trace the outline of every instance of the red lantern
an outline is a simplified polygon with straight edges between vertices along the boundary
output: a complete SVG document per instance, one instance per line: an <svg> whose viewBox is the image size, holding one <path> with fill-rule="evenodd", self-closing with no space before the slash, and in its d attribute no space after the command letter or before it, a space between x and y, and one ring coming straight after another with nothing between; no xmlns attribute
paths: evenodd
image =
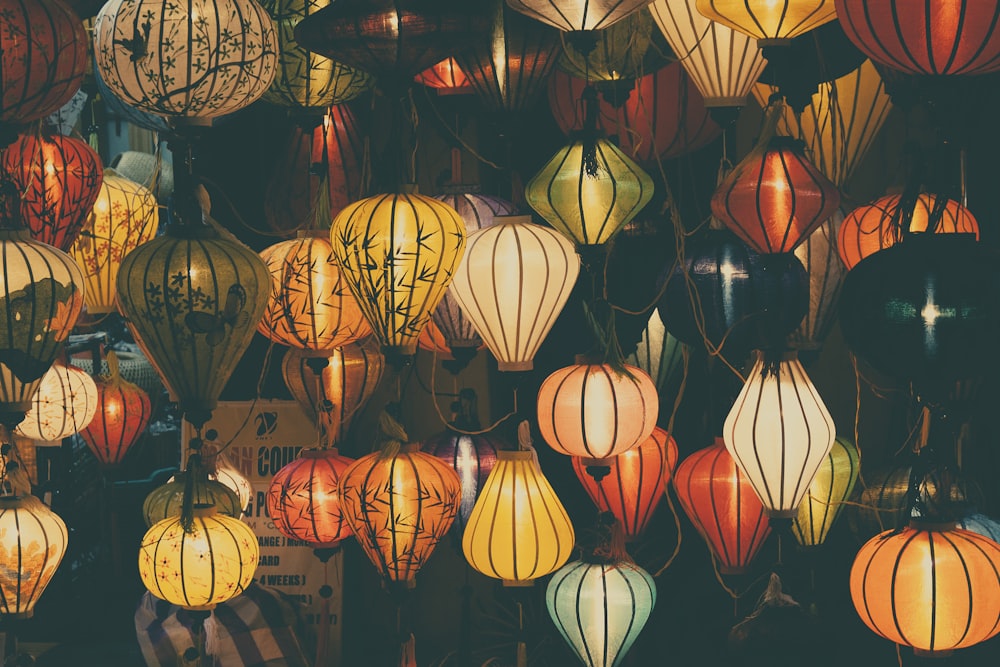
<svg viewBox="0 0 1000 667"><path fill-rule="evenodd" d="M332 548L352 533L341 512L338 487L341 475L354 460L340 455L336 448L303 450L297 459L281 468L273 477L267 495L268 512L279 531L288 538L305 542L317 548Z"/></svg>
<svg viewBox="0 0 1000 667"><path fill-rule="evenodd" d="M683 509L704 539L718 562L721 574L739 574L744 572L757 554L770 532L770 526L763 506L746 476L739 470L721 438L716 438L714 444L689 456L679 464L674 474L673 484Z"/></svg>
<svg viewBox="0 0 1000 667"><path fill-rule="evenodd" d="M836 211L840 201L839 190L804 155L802 142L783 136L774 136L763 151L752 151L719 185L711 201L711 212L757 252L762 254L791 252L810 234Z"/></svg>
<svg viewBox="0 0 1000 667"><path fill-rule="evenodd" d="M147 393L139 387L120 376L117 357L113 351L107 354L109 374L96 379L98 394L97 409L94 419L79 433L101 465L112 466L119 464L127 452L139 439L149 423L151 415L151 402Z"/></svg>
<svg viewBox="0 0 1000 667"><path fill-rule="evenodd" d="M585 461L579 457L572 458L574 472L588 494L600 510L612 512L622 527L627 540L633 540L640 536L661 500L678 458L678 450L675 440L664 430L657 427L646 441L637 447L610 460L610 472L598 483L587 473Z"/></svg>
<svg viewBox="0 0 1000 667"><path fill-rule="evenodd" d="M472 92L470 82L468 77L454 57L448 57L416 75L415 82L434 89L439 95L458 94L467 94Z"/></svg>
<svg viewBox="0 0 1000 667"><path fill-rule="evenodd" d="M59 134L43 135L20 135L3 153L3 169L11 177L21 194L21 216L35 239L66 251L73 245L99 195L103 176L103 168L99 156L86 142Z"/></svg>

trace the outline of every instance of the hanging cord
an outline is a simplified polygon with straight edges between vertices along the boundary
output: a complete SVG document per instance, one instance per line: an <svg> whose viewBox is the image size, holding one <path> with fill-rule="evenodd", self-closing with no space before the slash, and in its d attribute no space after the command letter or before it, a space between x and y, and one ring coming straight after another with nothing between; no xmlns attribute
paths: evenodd
<svg viewBox="0 0 1000 667"><path fill-rule="evenodd" d="M452 425L449 427L453 430L464 435L481 435L492 431L508 419L518 414L518 396L517 387L513 388L513 406L510 412L501 417L488 427L484 429L474 430L465 429ZM442 411L437 396L436 383L437 354L435 350L431 368L431 381L430 379L432 402L439 417L443 425L448 425L449 421L444 415Z"/></svg>
<svg viewBox="0 0 1000 667"><path fill-rule="evenodd" d="M439 121L441 126L447 131L450 138L475 159L481 163L501 172L509 170L510 166L503 166L479 153L461 137L457 130L453 130L448 124L435 104L430 92L430 87L422 86L426 98L429 106Z"/></svg>

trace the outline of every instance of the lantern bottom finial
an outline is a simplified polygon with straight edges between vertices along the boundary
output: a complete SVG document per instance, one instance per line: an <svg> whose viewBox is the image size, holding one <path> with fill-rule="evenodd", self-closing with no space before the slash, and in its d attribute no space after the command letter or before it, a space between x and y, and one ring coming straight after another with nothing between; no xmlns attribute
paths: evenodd
<svg viewBox="0 0 1000 667"><path fill-rule="evenodd" d="M504 372L517 372L530 371L534 368L532 359L525 361L514 361L510 362L500 361L498 363L498 370Z"/></svg>

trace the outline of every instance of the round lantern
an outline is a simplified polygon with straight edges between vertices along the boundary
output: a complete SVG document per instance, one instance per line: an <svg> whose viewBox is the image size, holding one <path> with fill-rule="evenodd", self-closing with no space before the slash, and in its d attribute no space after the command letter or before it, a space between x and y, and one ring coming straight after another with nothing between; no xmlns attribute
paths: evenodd
<svg viewBox="0 0 1000 667"><path fill-rule="evenodd" d="M71 248L70 253L83 270L87 286L85 292L87 311L91 314L105 314L115 311L117 277L124 257L137 247L153 238L158 230L159 220L157 202L152 192L145 187L120 176L110 169L106 171L99 194L87 219L87 225Z"/></svg>
<svg viewBox="0 0 1000 667"><path fill-rule="evenodd" d="M848 439L837 437L826 459L817 472L805 496L800 504L792 526L793 533L798 543L804 546L817 546L824 542L833 524L839 515L844 503L850 496L859 475L859 454L855 445Z"/></svg>
<svg viewBox="0 0 1000 667"><path fill-rule="evenodd" d="M450 56L417 74L414 80L418 83L433 89L439 94L464 94L472 92L469 78L459 64L455 57Z"/></svg>
<svg viewBox="0 0 1000 667"><path fill-rule="evenodd" d="M616 2L592 2L585 0L507 0L507 4L516 11L566 32L602 30L607 28L648 4L649 0L620 0Z"/></svg>
<svg viewBox="0 0 1000 667"><path fill-rule="evenodd" d="M307 449L300 452L299 457L279 470L273 477L267 493L268 514L273 520L279 531L288 538L305 542L317 548L332 548L351 534L351 530L344 518L340 507L338 486L341 475L354 460L340 455L336 449Z"/></svg>
<svg viewBox="0 0 1000 667"><path fill-rule="evenodd" d="M197 0L191 3L164 3L157 0L109 0L97 15L94 28L94 64L108 88L130 106L161 116L209 119L234 112L249 105L263 95L274 79L278 58L278 46L274 22L255 0Z"/></svg>
<svg viewBox="0 0 1000 667"><path fill-rule="evenodd" d="M610 82L639 78L644 72L644 61L651 46L652 34L655 28L648 12L641 10L631 14L613 25L577 40L572 36L564 40L562 53L557 62L557 66L570 75L591 82Z"/></svg>
<svg viewBox="0 0 1000 667"><path fill-rule="evenodd" d="M840 199L837 187L804 156L802 142L784 136L774 136L762 151L753 151L721 182L711 200L712 213L758 253L790 253L837 210Z"/></svg>
<svg viewBox="0 0 1000 667"><path fill-rule="evenodd" d="M259 557L258 541L252 530L243 522L220 513L214 506L199 505L194 508L192 525L185 527L181 516L167 518L153 525L143 537L139 552L139 571L142 582L153 595L170 603L192 610L208 610L241 594L253 580Z"/></svg>
<svg viewBox="0 0 1000 667"><path fill-rule="evenodd" d="M697 0L696 6L699 13L708 18L757 39L761 45L788 43L792 39L837 18L833 0Z"/></svg>
<svg viewBox="0 0 1000 667"><path fill-rule="evenodd" d="M678 458L678 450L675 440L663 429L656 427L650 436L640 445L615 457L609 462L610 472L599 482L587 473L587 463L580 457L572 457L573 469L588 495L600 511L610 511L622 526L626 540L634 540L642 534L661 500Z"/></svg>
<svg viewBox="0 0 1000 667"><path fill-rule="evenodd" d="M539 429L544 439L553 449L567 455L583 457L588 467L609 465L608 460L640 445L652 434L660 410L656 389L648 374L636 367L625 365L619 369L605 363L577 363L558 370L548 376L539 388L537 402L537 414Z"/></svg>
<svg viewBox="0 0 1000 667"><path fill-rule="evenodd" d="M336 261L327 233L318 230L311 232L300 232L297 239L278 243L265 249L260 253L271 275L274 289L269 296L263 316L257 325L257 331L272 341L295 348L316 351L329 351L370 335L371 331Z"/></svg>
<svg viewBox="0 0 1000 667"><path fill-rule="evenodd" d="M236 492L220 482L209 479L199 472L181 472L149 493L143 503L142 512L147 528L167 518L179 516L182 509L184 492L187 485L187 476L194 474L191 489L191 497L193 505L214 505L220 513L238 519L242 516L244 509Z"/></svg>
<svg viewBox="0 0 1000 667"><path fill-rule="evenodd" d="M464 529L475 504L483 489L490 473L496 464L498 452L504 443L489 433L477 434L468 434L449 428L443 432L429 438L422 442L422 450L443 460L456 471L461 481L462 495L456 523L460 531ZM461 421L456 425L464 431L481 430L477 422Z"/></svg>
<svg viewBox="0 0 1000 667"><path fill-rule="evenodd" d="M123 258L117 281L118 304L136 341L153 364L189 422L199 428L208 420L218 397L247 346L266 305L266 298L271 288L271 278L261 258L246 246L223 238L210 226L179 222L169 226L166 234L141 245Z"/></svg>
<svg viewBox="0 0 1000 667"><path fill-rule="evenodd" d="M749 480L736 465L721 438L717 438L713 445L690 455L679 464L674 474L673 483L682 508L708 545L718 564L721 574L740 574L745 572L770 533L770 527L766 513Z"/></svg>
<svg viewBox="0 0 1000 667"><path fill-rule="evenodd" d="M90 424L96 413L98 400L98 391L94 381L85 371L58 361L47 371L31 401L31 409L27 411L24 419L17 427L16 432L25 437L41 441L60 441L80 431Z"/></svg>
<svg viewBox="0 0 1000 667"><path fill-rule="evenodd" d="M219 482L231 490L237 495L239 503L242 508L250 507L254 494L253 488L247 477L231 464L226 454L216 454L214 460L209 460L208 479Z"/></svg>
<svg viewBox="0 0 1000 667"><path fill-rule="evenodd" d="M1000 69L1000 16L995 3L970 0L934 0L913 5L895 0L884 0L874 5L863 0L833 0L843 30L851 42L874 61L903 72L920 75L962 75L983 74Z"/></svg>
<svg viewBox="0 0 1000 667"><path fill-rule="evenodd" d="M798 328L791 336L793 346L800 350L818 351L836 320L839 297L846 270L841 262L836 249L836 239L844 216L841 208L834 215L822 224L795 249L794 254L804 268L808 277L809 303L807 311Z"/></svg>
<svg viewBox="0 0 1000 667"><path fill-rule="evenodd" d="M667 390L679 382L684 371L683 344L666 329L659 314L659 308L654 308L649 318L634 352L626 358L626 362L645 371L653 380L660 397L668 394Z"/></svg>
<svg viewBox="0 0 1000 667"><path fill-rule="evenodd" d="M117 96L104 81L99 69L94 69L94 81L97 93L104 104L110 118L118 120L124 120L138 127L159 133L167 133L170 129L169 123L162 117L131 106Z"/></svg>
<svg viewBox="0 0 1000 667"><path fill-rule="evenodd" d="M546 588L546 604L550 615L561 635L585 665L611 667L622 664L627 653L645 625L656 602L656 584L648 572L631 562L592 563L580 560L568 563L555 573Z"/></svg>
<svg viewBox="0 0 1000 667"><path fill-rule="evenodd" d="M103 171L100 157L85 141L57 134L21 134L13 144L4 150L2 160L4 169L13 181L21 195L20 215L35 239L67 252L83 227L85 221L101 190Z"/></svg>
<svg viewBox="0 0 1000 667"><path fill-rule="evenodd" d="M68 536L66 524L41 501L32 495L0 497L0 614L15 618L30 618L33 614L34 606L51 580L66 551Z"/></svg>
<svg viewBox="0 0 1000 667"><path fill-rule="evenodd" d="M724 422L723 434L726 445L736 464L750 481L768 513L772 517L793 518L820 467L827 457L835 439L835 430L832 418L794 352L781 353L759 352L743 388Z"/></svg>
<svg viewBox="0 0 1000 667"><path fill-rule="evenodd" d="M979 239L979 223L970 211L958 202L950 199L941 202L942 196L922 192L916 199L911 210L903 206L901 194L888 195L853 210L844 220L837 237L839 256L849 271L864 258L898 243L906 233L971 234ZM929 222L932 217L936 218L934 223Z"/></svg>
<svg viewBox="0 0 1000 667"><path fill-rule="evenodd" d="M378 195L361 200L345 208L332 222L331 237L334 253L363 312L385 352L405 356L415 354L417 338L443 295L461 259L466 240L465 222L453 208L435 199L410 192Z"/></svg>
<svg viewBox="0 0 1000 667"><path fill-rule="evenodd" d="M448 531L458 513L462 494L461 483L455 471L437 457L421 452L418 445L406 445L394 452L390 448L361 457L341 473L339 486L341 509L364 552L385 580L411 587L415 585L415 576L430 556L439 541Z"/></svg>
<svg viewBox="0 0 1000 667"><path fill-rule="evenodd" d="M99 462L106 467L119 464L127 452L139 439L149 423L151 416L151 402L148 394L138 386L122 378L119 372L117 355L113 352L108 352L109 374L100 376L96 379L97 397L97 409L93 420L79 433Z"/></svg>
<svg viewBox="0 0 1000 667"><path fill-rule="evenodd" d="M505 451L497 451L497 460L473 508L463 535L462 547L467 561L478 572L511 585L524 584L553 572L566 562L573 551L575 535L569 516L539 466L532 450Z"/></svg>
<svg viewBox="0 0 1000 667"><path fill-rule="evenodd" d="M857 554L850 575L851 598L861 619L873 632L895 643L913 647L919 655L946 655L954 649L964 648L985 641L1000 631L996 601L1000 595L1000 545L978 534L947 524L914 522L901 531L886 531L868 541Z"/></svg>
<svg viewBox="0 0 1000 667"><path fill-rule="evenodd" d="M0 68L3 72L3 79L0 85L0 124L9 125L25 124L48 115L60 109L80 88L86 70L88 37L79 16L60 0L40 0L29 2L5 0L0 18ZM15 137L7 135L1 143L6 144Z"/></svg>

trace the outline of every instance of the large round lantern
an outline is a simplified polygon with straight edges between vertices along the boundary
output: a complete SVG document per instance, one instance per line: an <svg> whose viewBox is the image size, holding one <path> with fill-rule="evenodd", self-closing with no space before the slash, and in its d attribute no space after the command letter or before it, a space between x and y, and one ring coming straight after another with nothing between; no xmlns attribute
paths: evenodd
<svg viewBox="0 0 1000 667"><path fill-rule="evenodd" d="M690 455L679 464L674 474L673 483L683 509L711 550L722 574L737 574L744 573L759 551L771 531L766 513L749 480L736 465L721 438L717 438L713 445Z"/></svg>
<svg viewBox="0 0 1000 667"><path fill-rule="evenodd" d="M218 604L229 600L243 592L253 580L259 557L258 541L252 530L242 521L219 513L214 506L199 505L194 508L192 522L187 527L181 516L167 518L153 525L145 534L140 545L138 562L141 581L153 595L170 603L192 610L211 610Z"/></svg>
<svg viewBox="0 0 1000 667"><path fill-rule="evenodd" d="M195 0L189 3L164 3L157 0L109 0L97 15L94 28L94 64L104 82L113 93L131 106L161 116L209 119L234 112L254 102L268 89L275 75L278 56L278 46L274 22L255 0Z"/></svg>
<svg viewBox="0 0 1000 667"><path fill-rule="evenodd" d="M566 32L602 30L607 28L648 4L650 0L620 0L616 2L594 2L586 0L562 0L558 2L551 0L507 0L507 4L516 11Z"/></svg>
<svg viewBox="0 0 1000 667"><path fill-rule="evenodd" d="M706 17L757 39L762 45L787 43L792 39L837 18L833 0L697 0L696 9Z"/></svg>
<svg viewBox="0 0 1000 667"><path fill-rule="evenodd" d="M66 551L68 535L65 523L40 500L32 495L0 497L0 614L16 618L30 618L33 614L34 606L51 580Z"/></svg>
<svg viewBox="0 0 1000 667"><path fill-rule="evenodd" d="M117 354L108 352L109 373L96 378L97 396L97 409L93 420L79 433L101 465L110 466L118 465L125 455L143 434L151 418L151 402L148 394L137 385L122 378L119 371Z"/></svg>
<svg viewBox="0 0 1000 667"><path fill-rule="evenodd" d="M650 436L640 445L615 457L609 462L610 472L598 482L587 473L585 460L580 457L572 457L573 469L588 495L600 511L610 511L621 525L626 540L635 540L642 534L664 495L666 487L678 458L678 450L675 440L663 429L656 427Z"/></svg>
<svg viewBox="0 0 1000 667"><path fill-rule="evenodd" d="M605 363L577 363L558 370L548 376L539 388L537 402L537 413L539 429L544 439L553 449L567 455L583 457L588 467L609 465L608 460L642 444L652 434L659 411L659 402L655 386L649 376L641 369L623 364L620 369Z"/></svg>
<svg viewBox="0 0 1000 667"><path fill-rule="evenodd" d="M60 441L80 431L90 424L96 413L98 400L98 392L94 380L82 369L57 361L47 371L31 401L31 409L26 413L25 418L17 427L16 432L22 436L41 441Z"/></svg>
<svg viewBox="0 0 1000 667"><path fill-rule="evenodd" d="M70 253L83 270L87 285L85 295L87 310L89 314L105 314L115 311L117 277L124 257L137 247L153 238L157 233L159 222L158 206L154 195L145 187L120 176L110 169L106 172L99 194L87 219L87 225L72 247Z"/></svg>
<svg viewBox="0 0 1000 667"><path fill-rule="evenodd" d="M806 546L817 546L824 542L840 512L852 492L859 475L859 454L856 446L846 438L837 437L826 459L817 472L806 495L800 504L792 526L793 533L799 544Z"/></svg>
<svg viewBox="0 0 1000 667"><path fill-rule="evenodd" d="M336 448L303 450L297 459L281 468L273 477L267 493L267 503L268 513L281 533L290 539L305 542L317 548L332 548L352 533L341 511L338 487L341 475L354 460L340 455Z"/></svg>
<svg viewBox="0 0 1000 667"><path fill-rule="evenodd" d="M408 356L415 354L417 338L443 295L461 259L466 243L465 222L453 208L435 199L410 192L378 195L361 200L345 208L332 222L331 237L334 253L363 312L386 353Z"/></svg>
<svg viewBox="0 0 1000 667"><path fill-rule="evenodd" d="M650 49L652 34L655 28L648 12L641 10L631 14L608 28L593 32L591 38L583 37L582 41L571 36L564 40L562 53L557 62L557 67L573 76L591 82L611 82L635 79L642 75L647 53Z"/></svg>
<svg viewBox="0 0 1000 667"><path fill-rule="evenodd" d="M163 484L150 492L145 499L142 508L143 518L148 528L162 520L180 515L183 505L183 500L189 474L194 476L190 489L190 496L193 505L214 505L219 513L238 519L242 516L244 509L236 492L218 481L209 479L202 472L180 472Z"/></svg>
<svg viewBox="0 0 1000 667"><path fill-rule="evenodd" d="M910 646L920 655L947 655L950 651L983 642L1000 631L996 602L1000 595L1000 545L976 533L957 528L952 524L914 522L900 531L886 531L868 541L857 554L849 576L852 601L863 622L875 633L895 643Z"/></svg>
<svg viewBox="0 0 1000 667"><path fill-rule="evenodd" d="M20 217L31 231L32 237L67 252L79 234L101 190L103 171L100 157L85 141L57 134L22 134L13 144L4 150L2 160L4 169L13 181L21 195Z"/></svg>
<svg viewBox="0 0 1000 667"><path fill-rule="evenodd" d="M500 371L520 371L532 369L534 356L568 299L579 273L580 260L569 240L552 229L531 223L530 216L512 216L497 219L494 225L470 235L466 253L458 267L450 288L461 309L496 358Z"/></svg>

